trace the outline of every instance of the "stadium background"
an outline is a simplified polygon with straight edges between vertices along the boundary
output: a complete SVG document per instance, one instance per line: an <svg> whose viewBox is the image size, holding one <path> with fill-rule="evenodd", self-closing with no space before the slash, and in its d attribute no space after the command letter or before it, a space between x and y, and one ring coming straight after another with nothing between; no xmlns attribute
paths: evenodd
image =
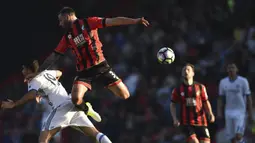
<svg viewBox="0 0 255 143"><path fill-rule="evenodd" d="M2 53L0 57L1 69L0 99L19 99L26 91L26 86L23 82L21 74L21 65L29 56L36 56L42 61L55 48L63 33L62 29L58 27L57 14L62 6L69 6L75 9L79 17L96 16L110 17L121 16L139 17L144 16L152 23L148 29L141 26L125 26L108 28L99 30L100 37L104 45L104 54L116 72L124 81L130 90L131 98L127 101L121 101L106 90L95 86L94 91L87 94L86 99L90 100L95 108L103 117L103 122L95 125L110 137L114 143L173 143L183 142L183 136L177 128L173 128L169 110L169 98L172 89L179 81L181 68L185 62L189 62L196 65L196 80L206 85L212 106L215 112L218 81L225 75L224 68L225 63L229 61L235 61L240 69L240 74L248 78L252 90L254 93L255 71L253 64L255 60L255 29L254 16L255 1L251 0L159 0L110 0L106 1L100 0L81 0L71 1L65 0L23 1L14 0L10 1L2 1L2 23L1 29L3 38L1 43ZM38 105L32 103L16 109L5 111L0 111L0 143L36 143L38 136L42 111ZM74 62L68 53L55 68L60 68L64 72L61 80L64 86L70 91L72 82L75 72ZM176 53L176 62L170 65L162 65L158 64L155 56L158 49L164 46L170 46ZM61 142L65 143L76 142L86 142L87 138L72 129L67 129L63 132L65 139ZM217 133L221 132L225 122L218 120L213 127L217 129ZM254 136L247 131L247 140Z"/></svg>

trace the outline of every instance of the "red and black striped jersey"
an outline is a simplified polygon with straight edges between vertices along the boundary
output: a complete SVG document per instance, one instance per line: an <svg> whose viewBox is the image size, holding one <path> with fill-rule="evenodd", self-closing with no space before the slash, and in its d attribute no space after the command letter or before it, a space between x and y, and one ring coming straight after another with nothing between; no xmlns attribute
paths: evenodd
<svg viewBox="0 0 255 143"><path fill-rule="evenodd" d="M175 103L180 103L181 111L181 124L184 125L207 126L207 121L206 114L203 107L203 102L207 101L208 100L208 96L206 91L206 87L202 84L195 82L191 85L181 84L181 85L173 90L172 94L171 101Z"/></svg>
<svg viewBox="0 0 255 143"><path fill-rule="evenodd" d="M102 44L99 39L98 34L98 28L102 28L105 27L105 20L104 18L94 17L89 17L91 18L79 19L75 20L72 26L62 38L55 51L56 52L63 54L67 51L68 47L72 49L72 53L76 56L76 65L77 71L81 71L87 69L88 69L104 61L105 61L104 54L103 56Z"/></svg>

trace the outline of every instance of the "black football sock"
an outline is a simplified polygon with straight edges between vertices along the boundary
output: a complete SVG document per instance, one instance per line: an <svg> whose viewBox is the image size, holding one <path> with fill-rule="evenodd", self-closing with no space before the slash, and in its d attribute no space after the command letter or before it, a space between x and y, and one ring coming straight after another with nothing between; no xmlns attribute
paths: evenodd
<svg viewBox="0 0 255 143"><path fill-rule="evenodd" d="M87 114L88 110L88 106L86 105L84 101L82 101L82 103L80 105L76 104L75 105L77 108L83 111Z"/></svg>

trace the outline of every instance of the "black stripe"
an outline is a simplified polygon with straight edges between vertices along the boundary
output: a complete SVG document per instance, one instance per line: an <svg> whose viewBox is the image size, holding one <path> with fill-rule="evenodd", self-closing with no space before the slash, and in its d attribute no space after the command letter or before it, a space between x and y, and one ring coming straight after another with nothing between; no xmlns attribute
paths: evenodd
<svg viewBox="0 0 255 143"><path fill-rule="evenodd" d="M106 18L104 18L103 17L102 22L103 27L106 27Z"/></svg>
<svg viewBox="0 0 255 143"><path fill-rule="evenodd" d="M87 65L87 60L85 59L86 57L87 56L91 65L93 64L93 60L90 53L88 49L88 43L87 41L82 45L80 46L82 47L78 47L77 45L77 48L79 52L82 57L82 63L84 66L85 68ZM78 35L77 36L81 34L82 36L83 34L82 29L82 25L80 25L79 20L76 20L75 23L74 23L78 32ZM82 48L85 48L85 50L87 54L88 55L83 55ZM85 41L85 38L84 39Z"/></svg>
<svg viewBox="0 0 255 143"><path fill-rule="evenodd" d="M202 119L201 122L202 120L202 125L205 125L204 114L203 116L204 113L203 108L202 108L200 112L200 114ZM200 92L200 97L202 95L203 89L201 84L199 84ZM202 107L204 106L202 103Z"/></svg>
<svg viewBox="0 0 255 143"><path fill-rule="evenodd" d="M99 60L99 56L97 52L96 39L95 41L94 34L92 37L91 29L87 20L88 19L83 19L84 23L84 25L90 38L92 42L92 48L95 54L97 62Z"/></svg>
<svg viewBox="0 0 255 143"><path fill-rule="evenodd" d="M78 60L78 56L79 56L76 52L74 48L76 47L71 46L71 49L74 54L75 54L77 62L76 63L76 67L79 72L80 69L80 65ZM70 43L68 36L70 34L73 39L74 37L73 33L69 32L71 33L67 33L65 37L66 37L66 41L68 41Z"/></svg>
<svg viewBox="0 0 255 143"><path fill-rule="evenodd" d="M176 94L177 94L180 101L180 103L182 103L181 100L180 91L180 87L179 85L176 89L175 87ZM180 118L180 123L183 123L182 114L183 110L182 112L182 104L180 107L180 115L176 115L178 118L180 116L179 120ZM176 102L174 101L170 100L174 103ZM176 113L177 113L177 112L176 111Z"/></svg>
<svg viewBox="0 0 255 143"><path fill-rule="evenodd" d="M194 117L195 124L198 124L198 119L197 121L198 115L196 111L196 107L198 103L196 103L196 106L192 106L191 109L192 107L192 111L194 114L193 113ZM195 84L193 84L192 87L192 96L196 101L196 91Z"/></svg>
<svg viewBox="0 0 255 143"><path fill-rule="evenodd" d="M186 116L187 124L190 124L191 119L192 120L190 116L191 108L190 107L186 105ZM186 98L190 98L188 92L188 86L187 85L183 85L184 91L185 100Z"/></svg>
<svg viewBox="0 0 255 143"><path fill-rule="evenodd" d="M53 111L52 109L52 111L48 117L46 122L45 125L45 130L50 130L49 127L50 129L50 125L56 113L57 109L56 107Z"/></svg>

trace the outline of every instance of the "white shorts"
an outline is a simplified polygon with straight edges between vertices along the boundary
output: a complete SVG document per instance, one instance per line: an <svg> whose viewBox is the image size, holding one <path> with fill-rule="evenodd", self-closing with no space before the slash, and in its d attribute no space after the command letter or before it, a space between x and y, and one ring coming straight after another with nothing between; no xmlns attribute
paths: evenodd
<svg viewBox="0 0 255 143"><path fill-rule="evenodd" d="M68 102L52 110L51 112L46 119L43 124L42 131L49 130L60 127L60 128L64 128L69 126L80 127L94 127L94 126L90 120L88 118L83 111L81 111L74 106L72 102Z"/></svg>
<svg viewBox="0 0 255 143"><path fill-rule="evenodd" d="M226 113L225 116L225 128L226 134L229 140L235 137L237 135L235 134L239 134L243 135L245 130L246 120L246 115L244 114L230 113Z"/></svg>

